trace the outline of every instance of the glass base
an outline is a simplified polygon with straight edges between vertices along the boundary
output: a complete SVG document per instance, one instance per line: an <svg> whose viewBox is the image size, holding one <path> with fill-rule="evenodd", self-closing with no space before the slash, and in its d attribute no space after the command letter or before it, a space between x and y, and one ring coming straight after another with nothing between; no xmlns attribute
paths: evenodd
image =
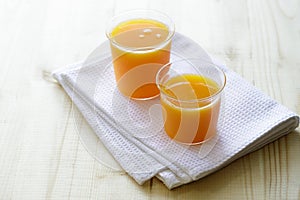
<svg viewBox="0 0 300 200"><path fill-rule="evenodd" d="M215 136L218 134L215 134L211 136L204 140L199 142L189 143L179 141L173 138L171 138L171 140L179 144L185 145L192 146L200 145L205 143L218 136Z"/></svg>
<svg viewBox="0 0 300 200"><path fill-rule="evenodd" d="M142 101L149 100L156 98L161 95L159 94L153 96L140 98L130 97L126 96L126 97L131 99L134 100Z"/></svg>

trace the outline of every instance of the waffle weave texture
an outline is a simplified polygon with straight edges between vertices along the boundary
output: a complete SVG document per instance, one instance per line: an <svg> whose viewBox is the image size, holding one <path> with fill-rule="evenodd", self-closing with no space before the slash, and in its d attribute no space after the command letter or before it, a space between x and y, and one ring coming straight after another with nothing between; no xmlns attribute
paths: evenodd
<svg viewBox="0 0 300 200"><path fill-rule="evenodd" d="M139 101L129 100L120 94L116 86L108 41L98 47L85 62L71 65L54 72L53 76L61 85L105 146L126 172L135 179L137 183L141 184L155 176L161 180L169 189L197 180L221 168L240 157L258 149L295 129L299 123L299 117L295 114L257 89L237 74L221 64L216 63L199 45L177 32L174 37L172 45L171 60L175 60L180 58L195 57L215 63L225 72L227 81L222 100L217 136L202 145L189 146L175 143L163 132L163 122L159 98L146 101Z"/></svg>

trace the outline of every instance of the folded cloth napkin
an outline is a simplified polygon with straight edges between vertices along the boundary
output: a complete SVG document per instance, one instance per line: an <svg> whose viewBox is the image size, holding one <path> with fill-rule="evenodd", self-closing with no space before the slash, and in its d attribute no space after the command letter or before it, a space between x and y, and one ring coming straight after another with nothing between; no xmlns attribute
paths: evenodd
<svg viewBox="0 0 300 200"><path fill-rule="evenodd" d="M299 119L297 115L259 91L233 71L222 65L218 64L226 74L227 81L222 102L217 136L201 145L190 146L179 144L171 140L163 131L163 121L158 98L146 101L134 101L122 96L116 88L109 46L109 42L105 42L96 49L86 61L78 64L71 65L66 68L55 71L53 75L61 85L106 147L126 172L141 184L155 176L159 179L170 189L199 179L221 168L240 157L258 149L295 129L299 124ZM197 44L183 35L176 33L172 44L171 61L181 58L194 57L201 58L208 61L212 61L210 56Z"/></svg>

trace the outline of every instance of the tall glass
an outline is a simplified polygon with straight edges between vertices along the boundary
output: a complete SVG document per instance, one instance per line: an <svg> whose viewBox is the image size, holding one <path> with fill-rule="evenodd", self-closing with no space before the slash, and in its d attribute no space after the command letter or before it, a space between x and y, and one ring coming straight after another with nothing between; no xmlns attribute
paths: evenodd
<svg viewBox="0 0 300 200"><path fill-rule="evenodd" d="M106 34L110 41L115 77L119 91L124 95L130 98L144 100L154 98L160 94L155 82L155 78L158 71L161 67L169 62L170 58L171 41L175 31L174 24L170 18L164 14L153 10L134 10L119 15L113 18L108 27Z"/></svg>
<svg viewBox="0 0 300 200"><path fill-rule="evenodd" d="M186 59L170 63L161 68L157 75L156 80L160 93L160 98L163 111L163 117L165 121L164 128L168 136L178 142L188 144L198 144L203 142L214 136L217 131L217 124L219 115L222 93L226 83L226 77L222 70L213 64L197 59Z"/></svg>

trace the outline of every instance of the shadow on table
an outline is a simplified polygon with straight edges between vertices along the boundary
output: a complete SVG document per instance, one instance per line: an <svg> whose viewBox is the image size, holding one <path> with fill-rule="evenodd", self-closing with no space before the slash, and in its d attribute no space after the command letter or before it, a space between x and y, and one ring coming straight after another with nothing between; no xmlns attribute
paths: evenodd
<svg viewBox="0 0 300 200"><path fill-rule="evenodd" d="M297 167L298 159L291 159L298 156L300 152L300 133L298 129L289 134L271 143L260 149L237 160L220 170L210 175L192 183L176 188L170 191L156 178L152 179L149 184L146 184L144 189L149 188L151 197L169 197L179 199L198 199L202 197L206 199L227 199L233 196L239 199L260 197L271 198L278 194L280 198L284 194L288 195L290 190L297 189L300 184L300 180L296 178L293 174L300 176Z"/></svg>

